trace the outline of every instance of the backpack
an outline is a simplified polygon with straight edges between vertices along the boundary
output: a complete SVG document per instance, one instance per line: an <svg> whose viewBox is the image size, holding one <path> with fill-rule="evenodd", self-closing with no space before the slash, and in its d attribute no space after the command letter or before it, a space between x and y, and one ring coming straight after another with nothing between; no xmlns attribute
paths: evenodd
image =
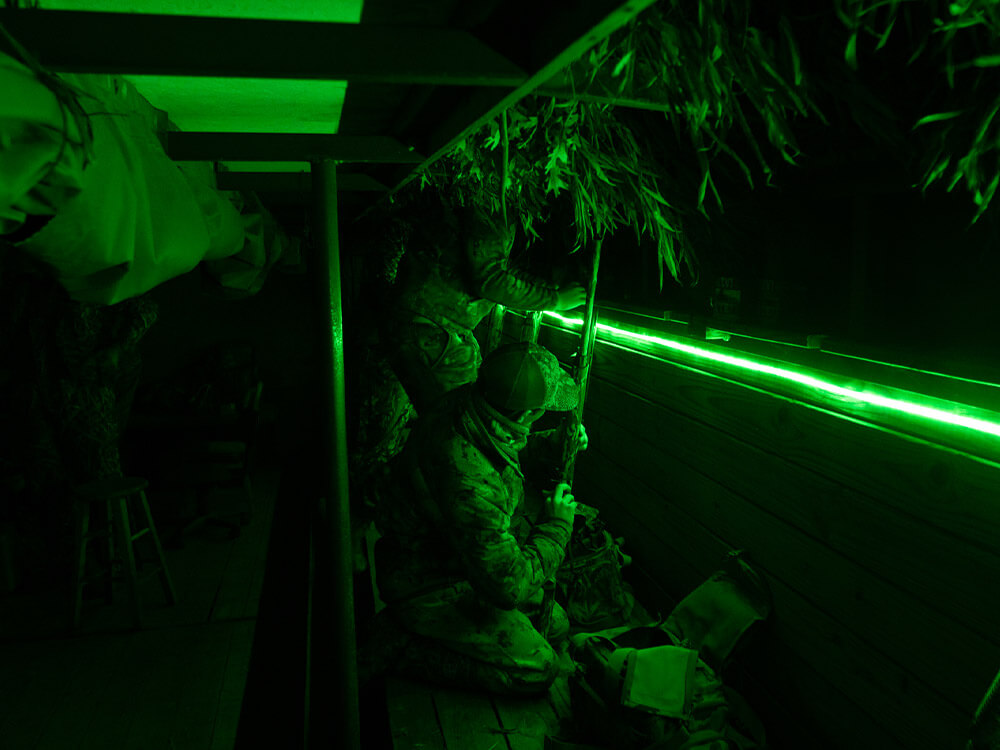
<svg viewBox="0 0 1000 750"><path fill-rule="evenodd" d="M570 691L579 729L590 744L596 741L616 750L761 750L767 746L763 727L741 695L724 684L719 675L733 653L747 641L746 636L754 624L766 620L771 610L771 596L766 580L743 559L740 551L732 551L718 570L679 603L667 618L645 627L624 626L571 636L571 648L576 668L570 677Z"/></svg>
<svg viewBox="0 0 1000 750"><path fill-rule="evenodd" d="M597 517L589 517L583 526L574 531L567 553L556 575L556 598L565 609L574 630L599 630L620 625L628 621L635 603L634 598L623 578L622 569L631 560L622 550L623 538L614 538Z"/></svg>
<svg viewBox="0 0 1000 750"><path fill-rule="evenodd" d="M684 647L660 623L652 626L635 628L625 627L593 633L581 633L571 638L571 648L576 667L569 680L575 730L589 743L617 750L766 750L766 739L763 726L741 695L724 684L718 674L693 650ZM645 705L649 695L649 680L644 690L637 690L637 666L643 655L667 651L673 656L663 663L678 667L675 672L656 664L650 671L657 673L653 682L667 683L667 700L657 705Z"/></svg>

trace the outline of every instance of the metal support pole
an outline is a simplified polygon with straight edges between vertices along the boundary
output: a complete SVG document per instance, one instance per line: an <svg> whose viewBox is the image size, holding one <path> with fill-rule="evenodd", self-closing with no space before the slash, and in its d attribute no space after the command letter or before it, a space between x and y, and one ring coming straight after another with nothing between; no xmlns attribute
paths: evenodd
<svg viewBox="0 0 1000 750"><path fill-rule="evenodd" d="M526 341L537 344L539 336L541 323L541 312L535 311L526 314L523 323L521 337L522 341Z"/></svg>
<svg viewBox="0 0 1000 750"><path fill-rule="evenodd" d="M582 419L596 335L597 313L595 304L596 290L600 259L602 240L598 237L595 246L591 279L587 291L586 311L581 336L581 342L574 380L580 385L580 394L578 404L566 422L563 444L563 464L561 481L572 485L578 448L577 428ZM554 604L556 583L554 576L543 584L543 595L539 630L544 636L548 636ZM537 340L537 327L534 332Z"/></svg>
<svg viewBox="0 0 1000 750"><path fill-rule="evenodd" d="M323 472L321 494L316 517L316 579L329 581L329 587L318 585L318 597L314 601L313 653L325 656L322 660L313 658L312 682L314 686L311 714L321 718L328 729L324 733L314 720L310 724L310 733L319 745L332 741L341 750L360 750L360 734L354 610L352 543L348 487L344 334L338 228L336 163L330 159L312 164L316 209L320 283L325 292L323 301L325 362L326 423L322 425L328 439L326 460L317 470Z"/></svg>
<svg viewBox="0 0 1000 750"><path fill-rule="evenodd" d="M506 313L506 309L503 305L497 304L490 314L487 337L485 354L488 354L497 348L502 340L504 321Z"/></svg>
<svg viewBox="0 0 1000 750"><path fill-rule="evenodd" d="M597 312L595 303L602 239L598 238L595 246L591 279L587 291L586 311L581 336L580 352L576 366L575 378L580 388L580 397L572 416L566 425L567 435L564 445L563 481L572 484L575 467L575 461L578 450L577 437L577 426L581 423L587 392L597 328Z"/></svg>

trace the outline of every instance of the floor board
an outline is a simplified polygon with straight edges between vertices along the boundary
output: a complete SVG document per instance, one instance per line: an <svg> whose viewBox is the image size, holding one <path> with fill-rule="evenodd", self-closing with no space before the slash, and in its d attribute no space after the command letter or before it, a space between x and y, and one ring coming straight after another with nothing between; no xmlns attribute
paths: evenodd
<svg viewBox="0 0 1000 750"><path fill-rule="evenodd" d="M487 697L484 693L443 689L407 680L391 678L387 681L387 703L395 748L445 748L452 750L543 750L545 737L560 734L562 727L573 719L568 678L576 667L568 652L561 652L561 671L546 697L532 699L501 696ZM649 623L653 619L647 610L637 603L631 620L637 625ZM431 721L432 711L428 705L432 699L437 722Z"/></svg>
<svg viewBox="0 0 1000 750"><path fill-rule="evenodd" d="M438 721L432 690L427 686L405 679L391 677L386 679L386 699L390 709L389 714L390 727L394 748L398 750L445 750L444 738Z"/></svg>
<svg viewBox="0 0 1000 750"><path fill-rule="evenodd" d="M434 701L447 750L509 750L506 733L500 725L499 720L488 695L482 692L439 688L433 688Z"/></svg>
<svg viewBox="0 0 1000 750"><path fill-rule="evenodd" d="M511 750L543 750L545 736L557 734L559 727L559 719L547 697L529 699L501 696L495 696L492 701L502 727L507 734L506 738Z"/></svg>

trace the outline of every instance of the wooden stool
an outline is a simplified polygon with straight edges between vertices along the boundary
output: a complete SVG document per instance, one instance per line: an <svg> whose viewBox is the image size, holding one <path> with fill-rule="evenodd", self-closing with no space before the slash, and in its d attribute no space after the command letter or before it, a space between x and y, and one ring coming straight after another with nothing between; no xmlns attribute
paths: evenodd
<svg viewBox="0 0 1000 750"><path fill-rule="evenodd" d="M87 544L92 538L106 538L108 570L96 578L105 582L105 598L110 604L113 600L114 562L121 561L125 583L132 608L133 623L136 628L141 627L141 606L138 591L138 579L134 542L148 533L156 558L156 567L146 575L159 574L168 605L176 603L176 595L144 491L148 484L144 478L122 478L96 481L76 487L76 545L72 624L73 629L79 628L82 607L83 585L93 581L85 577ZM90 531L91 507L103 504L105 522L104 527L95 531ZM133 508L145 518L145 527L133 532L129 517L129 502L131 498Z"/></svg>

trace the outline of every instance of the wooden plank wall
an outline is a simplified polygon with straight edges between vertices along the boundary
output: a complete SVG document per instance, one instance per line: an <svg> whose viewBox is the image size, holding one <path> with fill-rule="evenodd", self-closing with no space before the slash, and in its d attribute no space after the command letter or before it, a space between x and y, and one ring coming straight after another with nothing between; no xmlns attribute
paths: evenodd
<svg viewBox="0 0 1000 750"><path fill-rule="evenodd" d="M581 501L597 505L613 529L626 537L626 549L669 597L678 600L716 569L728 549L739 548L768 576L775 597L775 616L735 669L748 672L747 698L768 724L774 746L823 748L943 750L963 748L971 715L1000 663L1000 599L992 593L1000 574L1000 470L986 462L716 376L598 342L586 412L591 447L578 461L575 493ZM577 340L567 333L544 326L541 341L566 362ZM508 324L507 333L516 335L518 320Z"/></svg>

